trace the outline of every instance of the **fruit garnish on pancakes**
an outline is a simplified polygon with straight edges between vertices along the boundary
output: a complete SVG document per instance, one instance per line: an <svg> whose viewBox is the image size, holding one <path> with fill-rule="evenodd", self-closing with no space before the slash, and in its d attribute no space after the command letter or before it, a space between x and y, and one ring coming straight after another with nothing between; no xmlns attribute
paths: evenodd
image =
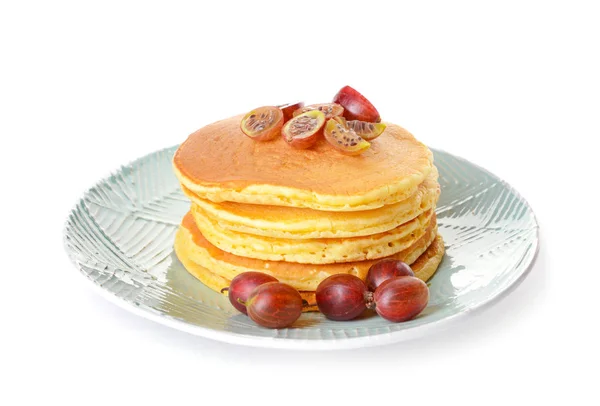
<svg viewBox="0 0 600 406"><path fill-rule="evenodd" d="M333 102L341 105L344 109L344 117L348 120L356 120L377 123L381 121L379 113L377 110L369 100L356 90L349 86L344 86L334 97Z"/></svg>
<svg viewBox="0 0 600 406"><path fill-rule="evenodd" d="M338 151L346 155L356 155L360 154L370 147L370 143L366 141L354 132L354 130L350 129L344 125L345 123L341 120L333 119L328 120L324 132L325 139Z"/></svg>
<svg viewBox="0 0 600 406"><path fill-rule="evenodd" d="M263 106L249 112L244 116L241 122L240 127L243 133L255 141L268 141L277 137L280 133L284 122L282 110L277 107L269 106Z"/></svg>
<svg viewBox="0 0 600 406"><path fill-rule="evenodd" d="M318 110L311 110L294 117L286 123L282 130L282 138L291 146L298 149L305 149L310 147L315 144L315 143L322 132L322 128L325 122L325 114Z"/></svg>
<svg viewBox="0 0 600 406"><path fill-rule="evenodd" d="M340 105L335 103L325 103L321 104L314 104L297 109L293 114L296 116L304 113L308 111L316 110L320 111L324 113L326 119L330 119L337 116L341 116L344 112L344 108Z"/></svg>
<svg viewBox="0 0 600 406"><path fill-rule="evenodd" d="M379 123L381 119L377 110L363 95L349 86L345 86L336 95L332 103L311 104L305 107L304 102L291 103L282 105L261 107L251 111L244 116L241 122L240 127L243 133L255 141L269 141L275 139L280 132L287 144L296 149L308 149L315 145L322 135L334 149L346 155L358 155L367 150L370 146L369 140L373 140L382 134L386 128L386 124ZM326 122L325 131L323 127Z"/></svg>

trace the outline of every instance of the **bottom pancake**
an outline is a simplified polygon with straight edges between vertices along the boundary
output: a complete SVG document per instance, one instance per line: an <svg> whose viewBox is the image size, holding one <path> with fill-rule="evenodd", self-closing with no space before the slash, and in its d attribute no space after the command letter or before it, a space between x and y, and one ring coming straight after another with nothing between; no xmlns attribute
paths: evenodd
<svg viewBox="0 0 600 406"><path fill-rule="evenodd" d="M188 271L207 286L218 292L230 285L230 280L237 274L248 271L257 271L271 274L282 282L290 284L299 290L302 296L309 304L304 311L317 311L314 292L319 282L334 273L351 273L365 279L368 268L377 261L362 261L358 263L323 265L313 265L290 263L279 263L239 257L223 252L203 239L201 233L196 229L193 221L186 221L184 217L184 221L177 233L175 241L175 253ZM444 255L444 245L442 237L437 234L437 227L432 226L425 235L410 248L390 257L402 260L410 264L417 277L426 281L435 273ZM310 275L302 275L301 271L308 271Z"/></svg>

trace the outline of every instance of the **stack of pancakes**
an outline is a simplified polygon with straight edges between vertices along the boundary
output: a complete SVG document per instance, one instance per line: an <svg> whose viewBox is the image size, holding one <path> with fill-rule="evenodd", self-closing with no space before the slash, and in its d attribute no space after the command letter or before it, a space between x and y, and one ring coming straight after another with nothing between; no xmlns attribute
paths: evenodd
<svg viewBox="0 0 600 406"><path fill-rule="evenodd" d="M443 239L437 233L435 209L440 190L431 151L400 126L389 124L383 134L371 143L371 148L359 156L348 156L338 153L323 138L308 150L293 149L280 137L270 142L255 142L240 131L241 115L206 126L195 132L180 146L174 157L174 168L183 190L192 201L191 210L185 216L176 236L175 252L187 270L209 287L217 291L229 286L231 279L242 272L255 271L271 274L280 281L297 288L310 304L315 305L314 292L322 280L335 273L350 273L364 279L370 266L384 258L398 259L410 264L417 277L427 281L436 270L444 253Z"/></svg>

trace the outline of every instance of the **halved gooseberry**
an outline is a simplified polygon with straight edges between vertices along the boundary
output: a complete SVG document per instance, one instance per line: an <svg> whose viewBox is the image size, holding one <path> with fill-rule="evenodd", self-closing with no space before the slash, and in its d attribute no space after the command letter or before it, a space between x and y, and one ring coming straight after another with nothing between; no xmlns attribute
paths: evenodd
<svg viewBox="0 0 600 406"><path fill-rule="evenodd" d="M298 102L294 103L290 103L276 106L282 110L284 117L284 122L286 122L292 118L295 111L303 107L304 107L304 102Z"/></svg>
<svg viewBox="0 0 600 406"><path fill-rule="evenodd" d="M274 139L280 132L284 122L282 109L272 106L263 106L248 112L243 118L240 127L243 133L255 141L266 141Z"/></svg>
<svg viewBox="0 0 600 406"><path fill-rule="evenodd" d="M371 122L380 122L381 120L379 113L372 103L356 90L349 86L345 86L334 96L333 103L339 103L344 109L344 117L349 120L357 120Z"/></svg>
<svg viewBox="0 0 600 406"><path fill-rule="evenodd" d="M303 113L308 112L306 111L316 110L320 111L324 113L326 119L330 119L336 116L341 116L344 112L344 108L340 105L336 103L326 103L322 104L314 104L303 107L294 111L293 115L296 116Z"/></svg>
<svg viewBox="0 0 600 406"><path fill-rule="evenodd" d="M343 125L343 120L335 118L327 121L324 131L325 139L336 149L340 152L347 155L357 155L363 152L370 147L370 143L366 141L359 136L352 130Z"/></svg>
<svg viewBox="0 0 600 406"><path fill-rule="evenodd" d="M348 128L347 124L347 120L342 116L336 116L332 118L332 119L336 121L340 124L345 128Z"/></svg>
<svg viewBox="0 0 600 406"><path fill-rule="evenodd" d="M364 139L368 141L372 140L376 138L383 133L387 126L383 123L374 123L356 120L348 121L347 120L346 124L350 129L354 130L355 133L360 136Z"/></svg>
<svg viewBox="0 0 600 406"><path fill-rule="evenodd" d="M311 110L294 117L286 123L281 132L285 141L293 147L299 149L303 149L308 148L314 144L318 138L325 122L325 114L318 110Z"/></svg>

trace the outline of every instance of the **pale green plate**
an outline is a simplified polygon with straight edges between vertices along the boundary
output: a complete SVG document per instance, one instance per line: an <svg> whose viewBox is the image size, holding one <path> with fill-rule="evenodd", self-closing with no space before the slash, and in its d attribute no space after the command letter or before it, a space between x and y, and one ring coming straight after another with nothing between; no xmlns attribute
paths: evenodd
<svg viewBox="0 0 600 406"><path fill-rule="evenodd" d="M447 246L446 255L430 286L430 302L425 311L412 321L395 324L376 316L366 317L348 322L331 322L318 313L303 314L293 328L278 330L261 328L233 308L225 297L210 290L188 273L175 256L172 248L175 232L189 205L172 171L171 160L176 146L146 156L121 169L89 190L71 213L67 221L64 237L68 254L77 267L105 296L123 307L149 319L201 336L232 343L265 347L304 349L328 349L360 347L390 343L421 335L450 321L495 301L521 281L530 269L538 248L538 227L532 210L521 196L502 180L474 164L445 152L434 150L435 162L439 169L442 191L437 211L439 227Z"/></svg>

